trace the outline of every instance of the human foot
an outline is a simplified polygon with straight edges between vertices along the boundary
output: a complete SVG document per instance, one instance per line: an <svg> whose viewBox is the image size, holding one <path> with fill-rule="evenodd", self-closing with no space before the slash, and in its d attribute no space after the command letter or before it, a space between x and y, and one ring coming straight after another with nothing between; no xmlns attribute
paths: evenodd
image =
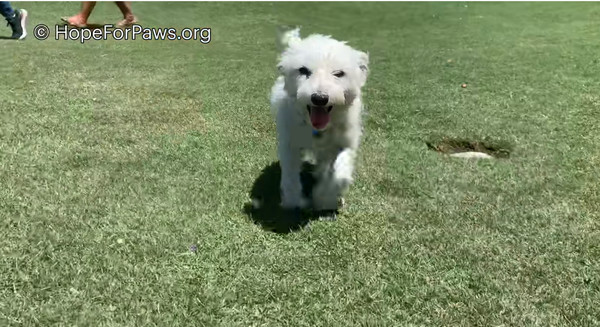
<svg viewBox="0 0 600 327"><path fill-rule="evenodd" d="M87 25L87 20L80 15L79 14L74 16L68 17L62 17L61 20L66 23L70 26L80 28L85 28Z"/></svg>
<svg viewBox="0 0 600 327"><path fill-rule="evenodd" d="M132 16L127 17L119 22L115 25L119 28L129 27L137 23L137 17L136 17L132 15Z"/></svg>

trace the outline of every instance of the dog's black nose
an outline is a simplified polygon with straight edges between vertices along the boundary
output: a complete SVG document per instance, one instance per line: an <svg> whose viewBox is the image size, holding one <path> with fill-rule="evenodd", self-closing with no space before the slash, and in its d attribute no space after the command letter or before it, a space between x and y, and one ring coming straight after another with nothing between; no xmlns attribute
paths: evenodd
<svg viewBox="0 0 600 327"><path fill-rule="evenodd" d="M320 93L313 93L311 96L311 100L314 105L320 106L324 106L328 103L329 99L328 95Z"/></svg>

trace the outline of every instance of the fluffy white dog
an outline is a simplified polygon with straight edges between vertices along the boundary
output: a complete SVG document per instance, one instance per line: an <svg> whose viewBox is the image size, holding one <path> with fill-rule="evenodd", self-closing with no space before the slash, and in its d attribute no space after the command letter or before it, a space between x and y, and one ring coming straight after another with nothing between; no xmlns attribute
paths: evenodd
<svg viewBox="0 0 600 327"><path fill-rule="evenodd" d="M310 202L303 198L300 176L304 151L310 151L315 161L315 177L317 181L312 193L312 205L315 210L327 212L334 218L343 194L352 182L355 158L362 132L361 114L363 106L361 98L361 87L365 86L368 70L368 55L328 36L320 35L312 35L304 39L299 37L299 28L282 34L279 39L279 44L283 50L278 67L281 74L276 81L271 91L271 102L272 112L276 118L278 137L278 154L282 171L281 182L282 208L287 209L305 208Z"/></svg>

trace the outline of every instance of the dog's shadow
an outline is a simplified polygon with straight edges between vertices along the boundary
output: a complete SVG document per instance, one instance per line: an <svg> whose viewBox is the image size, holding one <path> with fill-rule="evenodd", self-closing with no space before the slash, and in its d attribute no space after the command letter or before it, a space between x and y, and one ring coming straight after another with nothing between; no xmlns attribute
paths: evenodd
<svg viewBox="0 0 600 327"><path fill-rule="evenodd" d="M320 218L317 214L307 210L293 212L282 210L280 203L281 199L280 194L280 188L281 170L279 162L274 162L263 169L261 173L254 183L250 195L253 203L247 203L244 207L245 213L249 216L252 221L266 230L283 234L298 230L308 225L311 221ZM308 163L304 163L300 174L302 185L303 195L310 200L315 180L312 174L314 166Z"/></svg>

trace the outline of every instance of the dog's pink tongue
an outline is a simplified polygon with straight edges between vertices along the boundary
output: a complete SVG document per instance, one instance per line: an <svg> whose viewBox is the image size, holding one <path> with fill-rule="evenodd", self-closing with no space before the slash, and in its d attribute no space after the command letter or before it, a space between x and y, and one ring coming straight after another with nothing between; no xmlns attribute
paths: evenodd
<svg viewBox="0 0 600 327"><path fill-rule="evenodd" d="M311 122L314 128L318 129L322 129L326 127L330 120L329 112L328 112L327 108L323 107L312 107L310 112L310 116Z"/></svg>

